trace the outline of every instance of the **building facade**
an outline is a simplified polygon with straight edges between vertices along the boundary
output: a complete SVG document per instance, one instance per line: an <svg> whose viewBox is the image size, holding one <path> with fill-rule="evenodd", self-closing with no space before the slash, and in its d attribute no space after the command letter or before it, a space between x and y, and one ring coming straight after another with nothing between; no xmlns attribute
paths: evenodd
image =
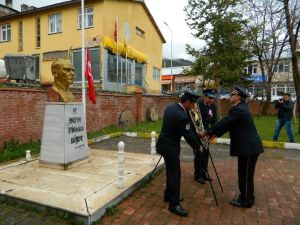
<svg viewBox="0 0 300 225"><path fill-rule="evenodd" d="M127 91L134 90L138 87L142 88L149 93L161 93L161 82L160 78L162 63L162 45L165 40L147 7L143 0L85 0L85 44L90 48L92 71L95 83L104 90L121 91ZM81 83L81 31L82 27L81 20L81 0L73 0L38 8L22 4L22 11L0 17L0 59L8 55L28 55L36 57L36 78L41 84L50 85L54 82L51 72L51 64L55 58L69 58L75 67L75 83Z"/></svg>
<svg viewBox="0 0 300 225"><path fill-rule="evenodd" d="M161 75L162 83L162 93L180 92L181 91L188 89L194 89L195 87L195 83L196 79L202 80L203 76L198 75L198 76L187 75L184 70L188 70L191 66L178 66L176 67L172 67L172 71L170 67L164 68L162 70L162 77Z"/></svg>
<svg viewBox="0 0 300 225"><path fill-rule="evenodd" d="M295 91L293 79L291 58L287 57L280 59L278 65L274 67L274 75L272 81L271 100L277 100L281 97L283 93L290 93L293 99L295 98ZM264 91L262 87L263 79L267 80L267 75L263 77L260 66L258 61L253 61L248 67L244 68L244 72L250 74L253 80L252 85L249 90L252 93L259 98L264 95ZM266 68L264 72L267 72Z"/></svg>

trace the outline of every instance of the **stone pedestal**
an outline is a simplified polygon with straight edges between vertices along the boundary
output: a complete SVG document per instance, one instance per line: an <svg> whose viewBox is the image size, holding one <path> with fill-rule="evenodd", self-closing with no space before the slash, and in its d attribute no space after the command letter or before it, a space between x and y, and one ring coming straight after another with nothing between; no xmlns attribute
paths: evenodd
<svg viewBox="0 0 300 225"><path fill-rule="evenodd" d="M87 133L86 132L84 112L82 103L51 103L47 102L45 110L43 133L42 138L40 158L40 165L50 167L61 169L68 169L73 166L87 161L88 155Z"/></svg>

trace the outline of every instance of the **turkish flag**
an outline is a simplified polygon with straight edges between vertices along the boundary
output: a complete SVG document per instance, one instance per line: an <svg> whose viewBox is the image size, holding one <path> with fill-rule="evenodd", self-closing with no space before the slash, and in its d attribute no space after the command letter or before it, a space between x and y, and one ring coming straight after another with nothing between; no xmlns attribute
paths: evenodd
<svg viewBox="0 0 300 225"><path fill-rule="evenodd" d="M118 22L117 18L115 18L114 31L114 39L117 44L118 41Z"/></svg>
<svg viewBox="0 0 300 225"><path fill-rule="evenodd" d="M93 79L91 66L90 57L90 52L88 47L87 46L86 53L86 62L85 77L87 78L88 82L88 87L89 97L91 101L95 104L96 104L96 96L94 88L94 84Z"/></svg>

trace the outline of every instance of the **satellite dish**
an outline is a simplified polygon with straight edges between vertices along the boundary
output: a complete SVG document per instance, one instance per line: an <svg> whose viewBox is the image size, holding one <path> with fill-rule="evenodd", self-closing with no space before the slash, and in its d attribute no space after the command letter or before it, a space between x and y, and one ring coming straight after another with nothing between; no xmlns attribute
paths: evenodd
<svg viewBox="0 0 300 225"><path fill-rule="evenodd" d="M130 25L128 23L124 22L123 26L124 38L125 40L126 38L127 42L131 40L131 32Z"/></svg>

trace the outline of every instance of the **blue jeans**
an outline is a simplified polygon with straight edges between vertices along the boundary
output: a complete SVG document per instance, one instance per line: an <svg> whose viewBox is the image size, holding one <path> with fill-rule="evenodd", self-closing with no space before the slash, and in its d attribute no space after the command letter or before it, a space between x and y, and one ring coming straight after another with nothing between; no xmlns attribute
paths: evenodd
<svg viewBox="0 0 300 225"><path fill-rule="evenodd" d="M287 134L289 138L289 140L291 143L295 143L294 137L291 124L291 121L287 121L278 119L276 123L276 126L273 138L273 141L278 141L278 137L281 129L285 124L285 127Z"/></svg>

